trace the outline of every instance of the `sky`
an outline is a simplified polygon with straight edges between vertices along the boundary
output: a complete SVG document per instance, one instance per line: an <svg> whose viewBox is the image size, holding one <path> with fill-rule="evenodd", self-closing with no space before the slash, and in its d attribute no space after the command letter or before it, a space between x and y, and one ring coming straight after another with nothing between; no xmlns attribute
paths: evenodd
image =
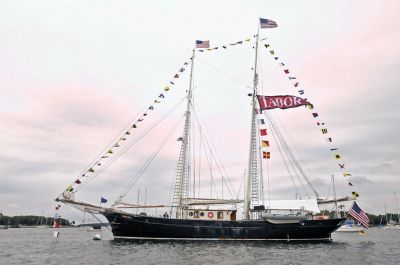
<svg viewBox="0 0 400 265"><path fill-rule="evenodd" d="M196 39L210 40L211 46L220 46L252 37L257 31L259 17L272 19L278 23L278 28L260 31L261 35L295 76L327 126L338 147L360 195L359 204L366 212L383 213L385 203L388 211L396 211L394 193L400 196L399 163L400 96L397 70L400 66L400 1L394 1L302 1L17 1L0 0L0 8L0 210L7 215L37 214L54 215L54 200L115 138L153 102L191 54ZM252 84L252 68L254 64L253 39L241 45L196 55L194 76L196 103L205 131L209 134L237 193L246 167L249 129L249 88ZM121 158L76 194L77 198L97 203L101 196L114 200L176 122L181 118L185 106L182 102L176 110L153 131L132 147ZM327 193L331 175L336 173L337 164L310 114L302 108L297 110L272 113L279 122L285 120L285 129L301 151L312 181L321 193ZM163 203L169 199L175 175L180 143L175 140L181 135L179 122L162 151L125 198L134 203L140 188L142 201L146 189L148 203ZM260 51L260 90L266 94L297 93L266 49L262 47ZM145 118L142 126L150 126L183 99L189 81L187 68L161 104ZM271 161L270 188L272 198L294 197L290 179L286 179L280 167L276 147L271 145ZM341 175L337 175L337 192L345 197L352 194ZM70 210L62 207L62 216L73 216Z"/></svg>

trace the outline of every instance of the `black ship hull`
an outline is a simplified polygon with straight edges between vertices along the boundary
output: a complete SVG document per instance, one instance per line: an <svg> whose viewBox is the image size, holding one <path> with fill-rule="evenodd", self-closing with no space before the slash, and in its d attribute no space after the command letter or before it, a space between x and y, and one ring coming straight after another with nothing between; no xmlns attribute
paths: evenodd
<svg viewBox="0 0 400 265"><path fill-rule="evenodd" d="M126 213L112 212L106 212L102 214L107 218L111 225L113 235L115 239L162 240L278 240L287 241L298 240L305 241L309 240L324 241L331 241L331 233L338 229L345 219L311 220L303 220L298 223L274 224L264 220L244 221L218 221L196 220L173 219L144 216L140 216Z"/></svg>

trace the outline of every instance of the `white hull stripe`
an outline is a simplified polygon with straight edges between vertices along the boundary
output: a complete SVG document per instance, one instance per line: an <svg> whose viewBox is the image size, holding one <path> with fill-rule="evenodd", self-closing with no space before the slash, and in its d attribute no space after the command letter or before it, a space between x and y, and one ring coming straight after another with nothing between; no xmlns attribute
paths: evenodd
<svg viewBox="0 0 400 265"><path fill-rule="evenodd" d="M333 239L329 238L320 238L298 239L290 239L292 238L286 239L245 239L237 238L239 239L231 238L167 238L145 237L132 237L118 236L114 236L115 239L121 239L142 240L166 240L187 241L330 241Z"/></svg>

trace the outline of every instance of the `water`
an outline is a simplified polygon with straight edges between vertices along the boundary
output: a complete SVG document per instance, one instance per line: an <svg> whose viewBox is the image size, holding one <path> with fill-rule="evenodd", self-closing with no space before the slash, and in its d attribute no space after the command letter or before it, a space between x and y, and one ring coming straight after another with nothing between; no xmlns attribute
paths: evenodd
<svg viewBox="0 0 400 265"><path fill-rule="evenodd" d="M400 257L400 230L391 230L369 229L365 235L338 233L333 234L334 242L326 243L230 242L148 242L116 241L112 240L112 234L106 229L99 231L90 231L80 228L68 228L60 229L60 238L53 238L54 229L44 228L22 228L14 229L0 230L0 265L23 264L94 264L98 265L111 264L212 264L220 265L225 264L331 264L383 264L387 265L398 264ZM93 236L99 232L102 237L102 241L92 241Z"/></svg>

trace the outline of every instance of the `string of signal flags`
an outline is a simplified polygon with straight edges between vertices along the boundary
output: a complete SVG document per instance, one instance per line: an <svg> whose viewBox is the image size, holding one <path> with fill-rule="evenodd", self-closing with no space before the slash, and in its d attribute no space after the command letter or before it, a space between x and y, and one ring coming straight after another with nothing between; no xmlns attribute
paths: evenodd
<svg viewBox="0 0 400 265"><path fill-rule="evenodd" d="M342 155L338 152L339 148L334 145L333 137L329 135L328 129L325 122L322 122L319 113L315 111L313 104L305 104L306 108L311 111L312 116L316 120L315 124L317 125L325 139L325 140L330 146L330 150L333 154L334 159L338 162L338 166L342 175L346 178L349 186L353 187L354 185L351 180L352 174L347 171L345 163L341 162L343 161ZM297 78L287 66L279 57L274 49L272 49L270 44L264 44L264 46L276 62L281 69L282 67L282 72L286 75L292 86L296 89L298 94L302 96L305 96L305 91L300 84ZM352 195L355 199L359 197L359 193L356 191L352 191Z"/></svg>
<svg viewBox="0 0 400 265"><path fill-rule="evenodd" d="M100 155L98 159L83 170L73 183L68 185L64 192L72 193L76 192L76 186L80 185L89 179L100 169L107 164L107 160L110 161L109 159L117 153L119 148L134 134L134 130L136 130L143 121L156 109L157 105L161 103L168 95L176 85L180 76L186 69L189 65L192 58L191 57L187 60L180 66L178 70L163 88L154 98L153 102L146 109L138 118L135 122L133 122L123 134L119 136L113 145L106 149L106 151Z"/></svg>

